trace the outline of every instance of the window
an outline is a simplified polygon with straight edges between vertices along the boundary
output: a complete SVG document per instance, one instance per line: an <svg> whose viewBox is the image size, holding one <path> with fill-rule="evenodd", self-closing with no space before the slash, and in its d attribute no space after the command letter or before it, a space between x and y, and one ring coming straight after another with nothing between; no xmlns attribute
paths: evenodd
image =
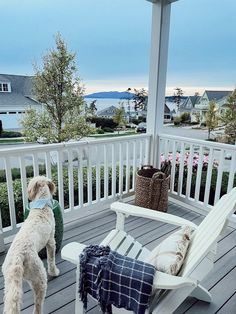
<svg viewBox="0 0 236 314"><path fill-rule="evenodd" d="M10 92L9 84L7 83L0 83L0 92Z"/></svg>
<svg viewBox="0 0 236 314"><path fill-rule="evenodd" d="M8 84L4 83L3 84L3 91L8 91Z"/></svg>

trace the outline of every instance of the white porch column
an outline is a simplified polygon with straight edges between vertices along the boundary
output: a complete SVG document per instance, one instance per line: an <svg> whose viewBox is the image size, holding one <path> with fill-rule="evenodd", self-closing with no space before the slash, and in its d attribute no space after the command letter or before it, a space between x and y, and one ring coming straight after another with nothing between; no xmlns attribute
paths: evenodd
<svg viewBox="0 0 236 314"><path fill-rule="evenodd" d="M149 80L149 85L148 89L149 91L147 115L147 132L152 134L152 142L150 154L150 163L155 166L158 166L160 157L158 141L158 135L163 126L165 95L166 83L167 63L168 53L169 31L170 21L171 3L177 0L147 0L152 2L152 21L151 46Z"/></svg>

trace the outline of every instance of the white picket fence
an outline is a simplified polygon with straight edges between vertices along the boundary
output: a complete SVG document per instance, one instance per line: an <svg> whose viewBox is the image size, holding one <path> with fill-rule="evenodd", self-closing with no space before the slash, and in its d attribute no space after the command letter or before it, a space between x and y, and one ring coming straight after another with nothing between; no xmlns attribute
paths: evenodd
<svg viewBox="0 0 236 314"><path fill-rule="evenodd" d="M90 139L86 141L74 142L46 145L29 146L16 148L0 149L0 168L4 171L6 178L5 182L0 183L0 188L7 187L9 217L10 225L1 227L4 238L15 233L20 225L17 216L17 195L16 190L20 186L24 209L28 205L27 191L27 185L29 177L41 174L57 180L58 199L63 211L64 216L69 217L70 215L74 217L82 208L89 208L105 201L115 199L127 195L134 192L135 184L135 173L138 167L149 162L150 135L144 134L139 135L127 136L104 139ZM6 216L6 210L0 200L0 207L2 215L1 224L3 217L3 210ZM19 180L14 180L16 171L18 171ZM31 166L31 174L28 173Z"/></svg>
<svg viewBox="0 0 236 314"><path fill-rule="evenodd" d="M222 186L227 186L226 191L223 192L228 192L235 186L236 164L236 146L232 145L218 143L164 134L159 135L159 150L161 157L159 161L159 166L162 160L171 160L172 167L171 178L170 195L176 199L180 200L185 203L204 209L209 208L218 201L223 191Z"/></svg>

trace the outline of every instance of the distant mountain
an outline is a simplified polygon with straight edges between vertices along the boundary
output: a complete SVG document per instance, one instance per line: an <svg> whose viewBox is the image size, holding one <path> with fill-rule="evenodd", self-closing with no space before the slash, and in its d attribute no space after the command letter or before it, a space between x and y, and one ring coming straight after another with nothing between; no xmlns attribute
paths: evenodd
<svg viewBox="0 0 236 314"><path fill-rule="evenodd" d="M98 92L86 95L85 94L85 98L90 98L99 99L103 98L104 99L132 99L134 95L133 93L126 92L110 91L108 92ZM170 102L174 102L174 96L166 96L165 99ZM188 97L186 96L181 96L181 99L184 100Z"/></svg>
<svg viewBox="0 0 236 314"><path fill-rule="evenodd" d="M93 98L97 99L102 98L120 99L129 99L133 98L134 94L132 93L126 92L110 91L108 92L99 92L86 95L85 98Z"/></svg>

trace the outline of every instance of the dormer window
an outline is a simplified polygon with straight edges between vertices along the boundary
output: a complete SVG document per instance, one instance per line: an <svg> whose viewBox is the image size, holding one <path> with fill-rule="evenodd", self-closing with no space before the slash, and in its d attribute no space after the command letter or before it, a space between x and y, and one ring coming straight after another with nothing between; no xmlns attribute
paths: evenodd
<svg viewBox="0 0 236 314"><path fill-rule="evenodd" d="M8 83L1 83L0 81L0 92L10 92L10 84Z"/></svg>

